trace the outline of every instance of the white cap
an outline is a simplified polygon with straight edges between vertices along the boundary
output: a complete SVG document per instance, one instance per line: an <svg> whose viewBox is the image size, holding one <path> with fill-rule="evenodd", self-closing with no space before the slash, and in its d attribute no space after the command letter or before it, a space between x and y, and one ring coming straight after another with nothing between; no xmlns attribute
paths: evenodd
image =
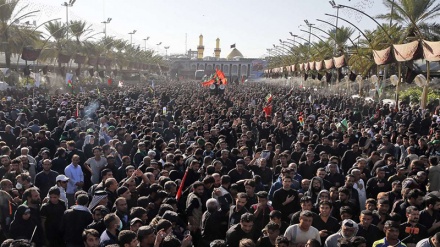
<svg viewBox="0 0 440 247"><path fill-rule="evenodd" d="M67 176L63 175L58 175L56 178L57 183L59 181L63 181L64 182L69 180L69 178Z"/></svg>

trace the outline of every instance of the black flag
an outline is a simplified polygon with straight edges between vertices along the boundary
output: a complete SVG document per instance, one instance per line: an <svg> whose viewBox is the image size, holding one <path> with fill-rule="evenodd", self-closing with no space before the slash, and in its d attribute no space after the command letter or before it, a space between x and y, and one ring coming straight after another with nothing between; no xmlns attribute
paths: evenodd
<svg viewBox="0 0 440 247"><path fill-rule="evenodd" d="M235 48L236 46L235 42L234 44L231 45L230 48Z"/></svg>

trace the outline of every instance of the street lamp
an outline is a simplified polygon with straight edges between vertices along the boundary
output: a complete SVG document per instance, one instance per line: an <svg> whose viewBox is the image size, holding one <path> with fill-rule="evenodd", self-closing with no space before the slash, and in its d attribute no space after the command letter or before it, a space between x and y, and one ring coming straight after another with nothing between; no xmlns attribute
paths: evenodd
<svg viewBox="0 0 440 247"><path fill-rule="evenodd" d="M106 21L100 22L104 24L104 29L105 37L106 39L106 33L107 35L106 30L106 25L110 23L112 19L113 18L108 18Z"/></svg>
<svg viewBox="0 0 440 247"><path fill-rule="evenodd" d="M165 51L166 49L166 54L165 58L167 61L167 55L168 57L167 53L167 50L171 47L169 46L164 46Z"/></svg>
<svg viewBox="0 0 440 247"><path fill-rule="evenodd" d="M337 40L338 23L339 15L339 9L344 7L338 4L336 4L334 0L332 0L328 2L332 5L332 8L336 8L337 10L336 24L335 37L335 41L334 54L336 54L337 44L336 40Z"/></svg>
<svg viewBox="0 0 440 247"><path fill-rule="evenodd" d="M68 35L69 29L68 31L69 27L68 12L68 8L73 6L73 4L77 1L75 0L69 0L69 3L65 2L62 4L61 5L65 7L66 7L66 24L68 28L66 33L67 41L69 38L69 33Z"/></svg>
<svg viewBox="0 0 440 247"><path fill-rule="evenodd" d="M159 55L159 47L162 43L163 42L158 42L160 43L156 44L157 48L157 52Z"/></svg>
<svg viewBox="0 0 440 247"><path fill-rule="evenodd" d="M130 44L132 47L132 35L135 34L137 30L133 30L132 32L128 33L130 36Z"/></svg>
<svg viewBox="0 0 440 247"><path fill-rule="evenodd" d="M309 57L310 55L310 46L311 34L311 30L312 26L316 25L315 24L309 23L307 19L305 20L304 21L309 28L309 39L308 44L309 42L308 46L309 44Z"/></svg>
<svg viewBox="0 0 440 247"><path fill-rule="evenodd" d="M147 42L148 41L150 37L148 37L142 40L144 40L144 49L146 52Z"/></svg>

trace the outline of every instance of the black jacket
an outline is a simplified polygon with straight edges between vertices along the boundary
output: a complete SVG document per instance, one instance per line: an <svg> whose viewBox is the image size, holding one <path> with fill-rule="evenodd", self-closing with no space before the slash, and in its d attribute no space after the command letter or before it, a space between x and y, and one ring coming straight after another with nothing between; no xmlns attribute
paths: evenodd
<svg viewBox="0 0 440 247"><path fill-rule="evenodd" d="M64 239L66 243L77 245L83 245L82 236L82 232L89 224L93 222L92 214L88 210L87 208L80 206L74 206L70 209L69 209L64 213L61 224L61 230L64 235Z"/></svg>

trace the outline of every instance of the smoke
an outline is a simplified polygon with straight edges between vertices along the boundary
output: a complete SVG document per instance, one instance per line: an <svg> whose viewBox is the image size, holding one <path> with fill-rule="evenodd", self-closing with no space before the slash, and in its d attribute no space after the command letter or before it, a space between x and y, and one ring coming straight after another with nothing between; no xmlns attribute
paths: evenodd
<svg viewBox="0 0 440 247"><path fill-rule="evenodd" d="M89 117L92 113L97 112L95 111L99 108L99 104L98 101L94 100L96 101L91 102L89 105L84 108L85 116L85 118Z"/></svg>

